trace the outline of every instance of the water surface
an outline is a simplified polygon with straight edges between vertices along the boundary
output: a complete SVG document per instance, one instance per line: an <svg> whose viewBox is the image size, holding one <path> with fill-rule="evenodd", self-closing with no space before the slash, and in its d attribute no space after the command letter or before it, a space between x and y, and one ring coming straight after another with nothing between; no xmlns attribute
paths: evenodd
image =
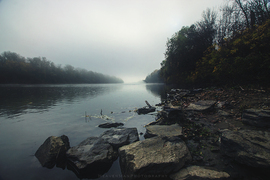
<svg viewBox="0 0 270 180"><path fill-rule="evenodd" d="M105 84L91 85L87 84L73 85L0 85L0 176L0 180L10 180L25 179L30 180L38 179L43 180L47 179L68 180L77 180L78 178L73 172L66 169L57 168L49 169L42 167L34 155L36 151L48 136L55 136L68 135L71 146L75 146L88 137L93 136L98 136L107 129L97 128L99 124L107 122L120 122L124 123L124 127L136 127L139 133L145 133L144 125L155 120L154 113L146 115L139 115L133 111L146 105L144 101L146 100L152 105L158 104L165 95L165 87L161 84L140 84ZM118 161L115 161L111 169L103 176L109 179L115 175L116 177L121 174ZM139 139L144 139L141 135ZM117 180L122 178L113 178Z"/></svg>

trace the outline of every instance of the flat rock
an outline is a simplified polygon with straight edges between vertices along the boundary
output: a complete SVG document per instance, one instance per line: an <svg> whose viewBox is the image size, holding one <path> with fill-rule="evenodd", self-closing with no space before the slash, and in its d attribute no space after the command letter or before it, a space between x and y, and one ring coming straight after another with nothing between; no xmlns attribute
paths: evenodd
<svg viewBox="0 0 270 180"><path fill-rule="evenodd" d="M63 135L61 137L51 136L47 138L44 142L39 148L36 152L35 155L43 167L52 168L56 165L62 166L60 164L65 158L66 151L70 148L69 140L67 136Z"/></svg>
<svg viewBox="0 0 270 180"><path fill-rule="evenodd" d="M172 124L174 125L151 125L144 127L146 128L146 132L144 136L146 138L148 138L156 136L164 136L169 137L178 136L182 136L182 127L177 124Z"/></svg>
<svg viewBox="0 0 270 180"><path fill-rule="evenodd" d="M117 149L122 146L125 145L135 142L139 140L139 136L138 133L137 128L128 128L120 127L118 128L112 129L105 131L102 135L101 133L100 138L107 142L111 145L116 149Z"/></svg>
<svg viewBox="0 0 270 180"><path fill-rule="evenodd" d="M220 116L227 117L231 117L232 115L231 114L227 112L222 110L218 110L219 117Z"/></svg>
<svg viewBox="0 0 270 180"><path fill-rule="evenodd" d="M270 110L266 110L250 109L245 109L242 116L242 122L249 125L260 127L266 127L270 128Z"/></svg>
<svg viewBox="0 0 270 180"><path fill-rule="evenodd" d="M125 124L121 123L105 123L101 124L97 127L104 128L109 128L122 126Z"/></svg>
<svg viewBox="0 0 270 180"><path fill-rule="evenodd" d="M184 169L182 169L178 172L169 176L174 180L195 180L193 179L200 180L223 180L231 178L229 174L225 172L221 172L203 167L199 166L191 166Z"/></svg>
<svg viewBox="0 0 270 180"><path fill-rule="evenodd" d="M89 137L78 145L70 148L67 152L67 157L70 163L69 165L69 169L73 171L79 178L97 178L98 176L103 174L107 172L110 168L113 162L117 159L118 155L116 150L108 143L102 139L98 137Z"/></svg>
<svg viewBox="0 0 270 180"><path fill-rule="evenodd" d="M210 100L202 100L194 103L192 103L184 110L191 111L208 111L212 109L216 103L216 101Z"/></svg>
<svg viewBox="0 0 270 180"><path fill-rule="evenodd" d="M183 97L191 95L189 90L181 89L171 89L171 91L167 94L167 98L169 99L178 100L176 99L181 99Z"/></svg>
<svg viewBox="0 0 270 180"><path fill-rule="evenodd" d="M270 133L266 131L245 130L235 131L229 131L229 130L223 132L221 138L221 145L220 147L222 152L226 155L231 157L235 160L241 164L243 164L251 167L260 168L264 168L269 169L270 167Z"/></svg>
<svg viewBox="0 0 270 180"><path fill-rule="evenodd" d="M179 171L186 163L192 159L189 151L186 145L183 140L178 137L162 137L158 136L155 137L136 142L119 148L120 164L121 170L124 178L129 177L128 179L135 179L141 176L146 175L167 175L171 173Z"/></svg>

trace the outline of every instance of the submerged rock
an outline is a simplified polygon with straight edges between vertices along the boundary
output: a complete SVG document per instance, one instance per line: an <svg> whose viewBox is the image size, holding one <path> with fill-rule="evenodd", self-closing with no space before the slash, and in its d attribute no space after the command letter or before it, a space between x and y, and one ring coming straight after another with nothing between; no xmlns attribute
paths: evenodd
<svg viewBox="0 0 270 180"><path fill-rule="evenodd" d="M169 137L178 136L182 136L182 127L177 124L172 124L174 125L150 125L145 127L146 129L146 134L143 136L146 138L148 138L156 136L164 136Z"/></svg>
<svg viewBox="0 0 270 180"><path fill-rule="evenodd" d="M105 123L101 124L97 127L104 128L109 128L122 126L125 124L121 123Z"/></svg>
<svg viewBox="0 0 270 180"><path fill-rule="evenodd" d="M112 129L108 130L104 132L104 133L100 135L100 138L107 142L111 145L116 149L117 149L122 146L125 145L135 142L139 140L139 137L138 133L137 128L130 128L118 127L120 128Z"/></svg>
<svg viewBox="0 0 270 180"><path fill-rule="evenodd" d="M229 174L225 172L221 172L211 169L203 167L197 166L191 166L184 169L182 169L178 172L170 176L173 180L195 180L193 179L200 180L224 180L230 178L230 176Z"/></svg>
<svg viewBox="0 0 270 180"><path fill-rule="evenodd" d="M245 165L252 167L269 169L270 167L270 133L266 131L243 130L239 131L226 131L222 133L221 140L221 150L224 154L233 158L238 162Z"/></svg>
<svg viewBox="0 0 270 180"><path fill-rule="evenodd" d="M202 100L194 103L192 103L184 110L191 111L200 111L200 112L204 111L208 111L212 109L213 109L213 108L216 103L216 101L210 100Z"/></svg>
<svg viewBox="0 0 270 180"><path fill-rule="evenodd" d="M97 137L89 137L78 145L70 148L66 153L70 163L69 165L69 169L73 171L80 178L97 178L98 176L103 174L107 172L110 168L114 161L117 159L118 155L116 150L108 143L102 139Z"/></svg>
<svg viewBox="0 0 270 180"><path fill-rule="evenodd" d="M36 152L35 155L43 167L52 168L56 165L58 165L61 167L62 162L65 160L65 156L66 152L70 147L69 140L67 136L63 135L60 137L52 136L48 137L45 141L39 148Z"/></svg>
<svg viewBox="0 0 270 180"><path fill-rule="evenodd" d="M247 109L243 111L242 119L243 123L254 126L261 127L266 127L270 128L270 110L263 110L251 109Z"/></svg>
<svg viewBox="0 0 270 180"><path fill-rule="evenodd" d="M138 177L145 175L167 175L170 173L176 172L184 166L187 161L191 161L191 156L189 151L186 145L183 140L178 137L162 137L158 136L156 137L150 138L143 141L139 141L119 148L120 164L121 170L124 177L130 177L127 179L138 179Z"/></svg>

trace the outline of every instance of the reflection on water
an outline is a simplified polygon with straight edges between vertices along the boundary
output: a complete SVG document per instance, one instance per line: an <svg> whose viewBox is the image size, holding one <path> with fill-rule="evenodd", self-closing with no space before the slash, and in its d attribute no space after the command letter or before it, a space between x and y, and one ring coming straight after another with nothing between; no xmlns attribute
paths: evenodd
<svg viewBox="0 0 270 180"><path fill-rule="evenodd" d="M0 85L0 137L0 174L0 178L13 180L14 179L37 179L44 180L48 179L67 180L76 180L79 178L71 171L59 168L47 169L42 167L34 155L39 146L50 136L60 136L64 134L68 136L71 146L77 145L88 137L94 136L98 136L107 129L98 128L98 125L107 122L120 122L124 124L124 127L136 127L139 133L145 133L145 125L155 120L155 116L150 114L146 115L139 115L133 111L136 109L145 106L145 99L152 105L158 104L166 95L163 84L103 84L93 85L83 84L81 85ZM118 161L115 161L104 177L111 177L115 175L121 175ZM102 116L100 113L102 108ZM142 135L139 139L143 139ZM122 178L114 178L115 180Z"/></svg>
<svg viewBox="0 0 270 180"><path fill-rule="evenodd" d="M163 85L165 84L161 84L159 83L155 84L155 83L153 84L149 83L151 84L146 84L146 87L147 91L151 92L154 96L160 97L161 99L162 100L167 98L166 93L166 86Z"/></svg>
<svg viewBox="0 0 270 180"><path fill-rule="evenodd" d="M101 85L0 85L0 95L1 99L0 108L0 115L7 115L8 117L12 117L29 112L32 110L39 111L37 112L45 111L52 106L54 106L58 103L63 102L71 105L75 101L79 101L86 98L93 98L100 95L113 91L118 90L123 86L119 85L113 85L109 86Z"/></svg>

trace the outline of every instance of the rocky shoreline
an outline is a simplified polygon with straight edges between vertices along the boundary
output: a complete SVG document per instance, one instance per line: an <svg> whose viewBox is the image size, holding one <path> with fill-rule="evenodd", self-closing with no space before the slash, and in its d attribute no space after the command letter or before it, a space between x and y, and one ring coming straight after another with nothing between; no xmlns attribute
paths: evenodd
<svg viewBox="0 0 270 180"><path fill-rule="evenodd" d="M159 105L162 106L162 111L158 112L156 121L146 125L145 140L139 141L137 129L133 128L118 127L110 129L102 134L98 137L91 137L83 141L77 146L70 148L67 136L55 137L49 137L37 151L35 155L44 167L52 168L55 164L59 167L63 162L63 158L66 162L65 165L74 172L80 178L96 178L107 172L115 160L119 157L119 160L123 179L171 179L175 180L194 179L246 179L250 180L261 179L268 179L268 171L270 167L270 112L269 108L270 104L268 93L263 90L247 90L197 89L192 91L180 89L172 89L168 94L167 100ZM115 127L114 123L111 127Z"/></svg>

